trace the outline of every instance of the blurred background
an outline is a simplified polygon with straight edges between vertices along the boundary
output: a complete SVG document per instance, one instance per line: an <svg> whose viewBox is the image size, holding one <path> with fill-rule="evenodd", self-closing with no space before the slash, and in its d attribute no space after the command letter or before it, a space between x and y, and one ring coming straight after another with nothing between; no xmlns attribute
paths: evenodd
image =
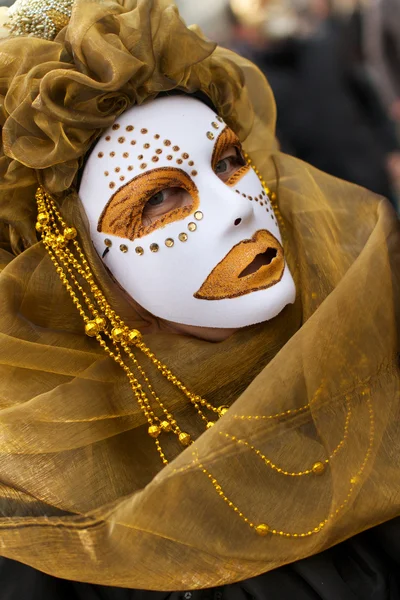
<svg viewBox="0 0 400 600"><path fill-rule="evenodd" d="M282 151L296 156L333 175L363 186L390 199L399 211L400 205L400 0L175 0L187 24L198 23L208 37L252 60L265 74L274 92L278 109L277 134ZM14 0L0 0L0 8L12 5Z"/></svg>
<svg viewBox="0 0 400 600"><path fill-rule="evenodd" d="M399 209L400 201L400 0L176 0L181 13L187 24L198 23L209 38L253 60L265 74L274 92L278 109L277 134L282 151L296 156L331 174L358 184L387 197Z"/></svg>

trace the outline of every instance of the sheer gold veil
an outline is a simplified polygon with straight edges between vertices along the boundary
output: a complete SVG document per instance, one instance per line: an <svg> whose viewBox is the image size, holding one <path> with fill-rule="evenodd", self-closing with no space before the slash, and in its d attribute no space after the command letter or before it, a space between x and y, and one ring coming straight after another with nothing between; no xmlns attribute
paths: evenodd
<svg viewBox="0 0 400 600"><path fill-rule="evenodd" d="M360 188L332 178L291 157L279 154L274 137L275 107L269 86L257 68L246 60L205 40L198 30L186 28L170 0L77 0L68 26L52 42L31 37L0 41L0 123L2 128L0 206L0 553L60 577L117 586L158 590L202 588L240 580L313 554L400 513L399 348L399 292L400 254L398 221L386 201ZM141 312L114 284L93 250L74 185L83 158L99 135L127 107L173 89L208 94L220 114L236 132L268 185L278 193L285 249L297 286L297 301L270 322L244 329L219 344L162 332L152 316ZM173 460L163 468L123 372L84 331L83 324L35 231L36 210L34 197L38 181L56 199L67 222L76 227L89 265L112 307L128 324L141 330L150 349L192 389L216 405L227 404L232 408L210 429L204 433L187 401L142 356L137 356L162 400L176 412L196 441L182 452L171 442L167 449ZM248 524L266 526L263 536Z"/></svg>

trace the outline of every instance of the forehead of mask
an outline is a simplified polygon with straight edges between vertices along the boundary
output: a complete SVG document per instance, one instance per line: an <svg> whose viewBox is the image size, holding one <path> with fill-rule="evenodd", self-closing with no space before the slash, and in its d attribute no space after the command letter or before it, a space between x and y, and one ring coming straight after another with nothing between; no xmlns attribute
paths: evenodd
<svg viewBox="0 0 400 600"><path fill-rule="evenodd" d="M245 326L273 318L295 298L295 287L283 254L281 235L270 201L256 174L242 159L240 144L235 135L213 111L198 100L186 95L160 98L126 111L109 130L103 134L86 163L79 192L90 224L90 234L97 251L114 277L135 301L155 316L174 322L195 326L228 328Z"/></svg>

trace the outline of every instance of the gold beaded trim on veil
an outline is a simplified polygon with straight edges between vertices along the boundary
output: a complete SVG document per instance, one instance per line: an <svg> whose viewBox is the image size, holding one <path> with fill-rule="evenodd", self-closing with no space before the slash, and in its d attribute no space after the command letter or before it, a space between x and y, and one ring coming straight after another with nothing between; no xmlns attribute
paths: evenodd
<svg viewBox="0 0 400 600"><path fill-rule="evenodd" d="M10 30L10 35L15 36L20 36L25 35L39 37L48 40L53 40L56 36L64 27L68 25L74 0L17 0L8 11L8 19L4 25Z"/></svg>
<svg viewBox="0 0 400 600"><path fill-rule="evenodd" d="M191 436L181 429L177 421L153 388L147 375L135 356L133 349L141 351L167 380L184 394L204 423L206 430L216 424L214 419L222 417L228 410L228 406L215 407L205 399L189 390L179 378L164 363L159 360L144 342L139 331L128 327L112 308L96 283L93 274L77 239L77 230L65 223L56 204L49 194L39 187L36 194L38 213L36 229L41 233L43 242L61 280L83 320L86 335L94 337L103 349L123 370L127 376L135 398L148 423L148 435L153 438L163 464L167 465L168 461L161 444L162 434L175 434L183 448L192 444ZM257 534L263 536L268 534L291 538L304 538L318 533L345 508L354 492L371 455L374 436L374 417L368 389L364 388L361 394L366 397L370 423L370 440L363 462L351 478L348 492L342 503L322 521L306 531L300 532L290 532L276 529L266 523L255 523L228 497L215 477L199 460L195 451L193 462L210 481L216 492L233 512ZM247 448L269 468L279 475L293 478L324 475L330 463L343 447L348 437L351 415L350 396L346 401L346 414L342 439L328 456L316 461L300 471L295 472L276 464L258 449L243 439L221 432L227 439ZM239 419L250 419L283 420L296 414L308 411L322 393L323 383L310 402L302 407L267 416L234 416ZM269 197L283 234L284 222L278 207L276 194L268 188L257 168L253 167ZM251 159L246 155L247 164L252 165ZM134 373L130 364L136 369L138 376ZM209 418L210 412L214 418Z"/></svg>

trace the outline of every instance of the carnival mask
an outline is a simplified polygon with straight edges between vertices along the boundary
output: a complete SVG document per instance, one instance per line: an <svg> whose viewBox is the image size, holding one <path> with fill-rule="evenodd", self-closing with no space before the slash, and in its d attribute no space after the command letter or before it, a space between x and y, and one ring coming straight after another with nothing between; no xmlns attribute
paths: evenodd
<svg viewBox="0 0 400 600"><path fill-rule="evenodd" d="M136 302L157 317L181 324L207 327L230 328L242 327L273 318L295 299L295 286L284 256L281 236L271 203L256 174L244 159L238 138L211 109L197 99L187 96L173 96L156 99L126 111L100 139L89 158L85 167L79 192L90 223L91 237L97 251L116 280Z"/></svg>

